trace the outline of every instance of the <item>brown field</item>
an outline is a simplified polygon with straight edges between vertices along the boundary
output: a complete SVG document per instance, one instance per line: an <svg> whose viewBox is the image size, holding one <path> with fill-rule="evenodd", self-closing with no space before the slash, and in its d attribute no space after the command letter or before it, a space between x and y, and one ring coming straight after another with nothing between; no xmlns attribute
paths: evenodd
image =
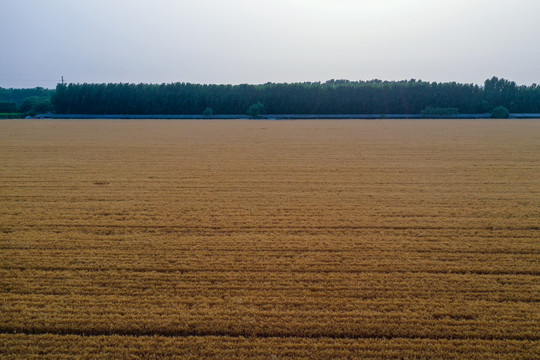
<svg viewBox="0 0 540 360"><path fill-rule="evenodd" d="M489 359L540 359L540 121L387 121L0 121L0 359L125 359L214 358L218 359L351 358L400 359L438 358Z"/></svg>

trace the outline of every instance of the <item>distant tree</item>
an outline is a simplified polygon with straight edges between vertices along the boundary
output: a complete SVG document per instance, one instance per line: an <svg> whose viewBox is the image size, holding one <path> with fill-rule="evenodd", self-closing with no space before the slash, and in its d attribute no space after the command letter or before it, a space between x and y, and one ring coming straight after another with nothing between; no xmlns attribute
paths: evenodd
<svg viewBox="0 0 540 360"><path fill-rule="evenodd" d="M502 106L498 106L492 110L491 117L491 118L500 119L505 119L509 118L510 113L508 109L506 107Z"/></svg>
<svg viewBox="0 0 540 360"><path fill-rule="evenodd" d="M54 90L41 88L41 87L21 89L6 89L0 87L0 101L13 102L17 103L17 107L19 107L25 99L32 96L43 97L50 97L54 92Z"/></svg>
<svg viewBox="0 0 540 360"><path fill-rule="evenodd" d="M266 112L264 104L260 102L258 102L249 106L247 110L247 114L250 116L254 117L258 117Z"/></svg>
<svg viewBox="0 0 540 360"><path fill-rule="evenodd" d="M9 101L0 101L0 113L13 113L17 112L17 105L15 102Z"/></svg>
<svg viewBox="0 0 540 360"><path fill-rule="evenodd" d="M209 107L207 107L203 112L203 116L204 116L208 117L213 115L213 109Z"/></svg>
<svg viewBox="0 0 540 360"><path fill-rule="evenodd" d="M31 96L25 99L21 105L19 111L28 115L32 115L32 116L37 114L50 112L52 110L52 106L50 98L46 97Z"/></svg>
<svg viewBox="0 0 540 360"><path fill-rule="evenodd" d="M515 82L510 81L493 77L493 78L486 80L484 84L484 99L490 106L492 108L496 106L501 105L509 109L513 109L515 112L514 107L519 97L519 90Z"/></svg>

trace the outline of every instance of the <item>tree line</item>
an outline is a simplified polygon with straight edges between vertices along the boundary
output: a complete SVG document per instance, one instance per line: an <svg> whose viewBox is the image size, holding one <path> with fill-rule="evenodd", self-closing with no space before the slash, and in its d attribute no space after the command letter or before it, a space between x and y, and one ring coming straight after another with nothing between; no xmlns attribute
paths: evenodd
<svg viewBox="0 0 540 360"><path fill-rule="evenodd" d="M114 115L132 114L145 115L181 115L246 114L254 116L262 114L410 114L441 115L490 113L497 108L504 108L513 113L540 113L540 86L534 84L530 86L518 85L514 82L494 77L485 81L484 86L451 82L441 83L411 80L403 81L384 81L378 80L364 81L330 80L326 82L284 83L269 83L258 85L214 85L183 83L157 84L136 84L120 83L98 84L58 84L56 90L41 89L39 95L33 94L21 101L23 89L0 89L0 102L5 91L11 91L18 96L17 110L28 114L37 110L51 110L59 114L81 114Z"/></svg>
<svg viewBox="0 0 540 360"><path fill-rule="evenodd" d="M256 103L259 112L271 114L418 114L427 109L455 109L460 113L487 113L499 106L504 106L512 112L525 113L540 112L540 85L519 86L514 82L494 77L485 81L484 86L452 82L442 83L411 80L405 81L383 81L379 80L363 81L331 80L324 83L317 82L295 83L268 83L260 85L213 85L182 83L160 84L131 84L123 83L58 85L52 99L56 113L73 114L181 114L190 115L207 114L247 114Z"/></svg>
<svg viewBox="0 0 540 360"><path fill-rule="evenodd" d="M13 115L16 117L23 115L34 115L40 113L52 112L53 108L51 101L51 97L54 92L54 90L37 87L36 88L24 89L10 89L0 88L0 117L6 117L1 115Z"/></svg>

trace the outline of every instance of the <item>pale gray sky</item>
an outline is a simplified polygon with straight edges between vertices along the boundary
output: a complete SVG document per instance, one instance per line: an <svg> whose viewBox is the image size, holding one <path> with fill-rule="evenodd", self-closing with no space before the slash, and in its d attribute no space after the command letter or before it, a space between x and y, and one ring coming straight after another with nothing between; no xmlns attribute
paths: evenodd
<svg viewBox="0 0 540 360"><path fill-rule="evenodd" d="M516 81L520 84L540 83L540 0L0 0L0 87L54 87L62 74L70 82L142 82L247 83L321 81L332 79L367 80L371 79L396 80L413 78L431 81L451 81L479 83L494 75Z"/></svg>

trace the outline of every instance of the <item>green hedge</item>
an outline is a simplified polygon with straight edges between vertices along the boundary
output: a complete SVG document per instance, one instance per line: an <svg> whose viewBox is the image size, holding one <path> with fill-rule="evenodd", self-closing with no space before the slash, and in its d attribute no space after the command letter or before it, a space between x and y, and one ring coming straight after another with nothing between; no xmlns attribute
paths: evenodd
<svg viewBox="0 0 540 360"><path fill-rule="evenodd" d="M19 119L24 117L25 116L21 113L0 113L0 119Z"/></svg>

